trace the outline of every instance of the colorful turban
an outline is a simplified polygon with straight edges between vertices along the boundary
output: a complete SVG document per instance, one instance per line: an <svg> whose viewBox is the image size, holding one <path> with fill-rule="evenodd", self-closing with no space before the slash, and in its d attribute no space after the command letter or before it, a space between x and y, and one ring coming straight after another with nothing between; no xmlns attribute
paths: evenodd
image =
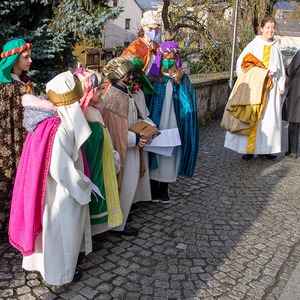
<svg viewBox="0 0 300 300"><path fill-rule="evenodd" d="M90 101L96 93L99 85L100 85L102 80L101 75L101 74L92 70L84 68L77 68L73 74L73 75L77 76L81 83L84 91L84 94L80 100L80 105L84 113L86 112L86 109L89 104Z"/></svg>
<svg viewBox="0 0 300 300"><path fill-rule="evenodd" d="M171 52L175 54L176 61L176 65L178 69L181 69L182 65L181 60L179 54L179 47L177 43L172 41L164 41L157 50L157 54L151 67L147 75L148 76L154 76L159 77L161 64L162 59L164 51L165 52Z"/></svg>
<svg viewBox="0 0 300 300"><path fill-rule="evenodd" d="M113 84L117 81L122 78L132 70L136 68L135 67L132 62L125 57L116 57L112 59L106 64L106 65L103 70L103 73L112 84Z"/></svg>
<svg viewBox="0 0 300 300"><path fill-rule="evenodd" d="M22 39L14 39L9 41L4 45L3 50L3 51L0 56L1 56L0 67L0 82L5 83L12 82L12 79L10 74L14 64L18 59L21 52L25 51L24 50L32 48L32 44L31 43L27 43Z"/></svg>
<svg viewBox="0 0 300 300"><path fill-rule="evenodd" d="M156 11L149 10L144 13L142 18L141 21L141 26L143 27L147 25L151 25L153 24L160 25L159 21L158 20L158 12Z"/></svg>

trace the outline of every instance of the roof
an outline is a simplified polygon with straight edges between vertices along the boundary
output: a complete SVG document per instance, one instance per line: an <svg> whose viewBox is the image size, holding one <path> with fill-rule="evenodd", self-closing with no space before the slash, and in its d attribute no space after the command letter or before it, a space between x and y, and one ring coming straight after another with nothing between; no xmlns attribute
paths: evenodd
<svg viewBox="0 0 300 300"><path fill-rule="evenodd" d="M293 8L293 7L292 3L285 1L282 1L275 3L275 7L278 9L287 10L292 10Z"/></svg>
<svg viewBox="0 0 300 300"><path fill-rule="evenodd" d="M156 3L164 2L163 1L147 0L136 0L136 1L140 6L143 9L152 8L153 5L154 7Z"/></svg>

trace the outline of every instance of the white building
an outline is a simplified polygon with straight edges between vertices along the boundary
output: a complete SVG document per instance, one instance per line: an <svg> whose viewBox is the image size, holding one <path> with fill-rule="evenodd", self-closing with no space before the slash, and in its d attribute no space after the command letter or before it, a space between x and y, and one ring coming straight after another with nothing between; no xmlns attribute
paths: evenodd
<svg viewBox="0 0 300 300"><path fill-rule="evenodd" d="M114 1L110 1L109 4L110 6L115 7L120 6L124 8L124 11L120 14L118 18L114 20L109 22L103 35L103 48L110 48L118 46L124 46L126 47L133 41L137 38L137 34L140 28L140 22L142 17L143 11L142 7L138 3L137 1L131 0L116 0Z"/></svg>

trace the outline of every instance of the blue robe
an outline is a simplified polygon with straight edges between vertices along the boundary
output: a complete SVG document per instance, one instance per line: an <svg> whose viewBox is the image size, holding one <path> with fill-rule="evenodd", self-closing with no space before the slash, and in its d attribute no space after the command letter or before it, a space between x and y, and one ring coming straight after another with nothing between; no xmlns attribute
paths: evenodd
<svg viewBox="0 0 300 300"><path fill-rule="evenodd" d="M192 177L195 168L199 143L199 133L197 111L196 93L191 83L187 74L184 74L181 84L173 83L173 94L174 108L178 127L182 145L181 146L181 157L178 171L178 175L186 177ZM157 92L156 94L147 95L146 100L148 108L150 113L149 117L156 125L159 128L160 121L165 97L166 85L169 79L167 76L164 76L164 83L156 82L151 83ZM157 163L156 156L154 153L149 153L150 168L153 169L159 167Z"/></svg>

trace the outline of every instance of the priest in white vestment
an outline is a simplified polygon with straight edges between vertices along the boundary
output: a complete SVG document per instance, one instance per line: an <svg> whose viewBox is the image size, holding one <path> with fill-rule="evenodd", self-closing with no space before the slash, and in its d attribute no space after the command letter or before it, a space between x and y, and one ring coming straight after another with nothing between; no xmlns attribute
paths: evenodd
<svg viewBox="0 0 300 300"><path fill-rule="evenodd" d="M262 34L254 38L245 48L240 55L237 61L236 71L238 76L241 74L241 66L243 59L247 53L253 54L256 58L260 60L269 71L273 84L273 88L267 92L267 96L262 115L258 122L257 127L254 153L247 153L248 135L234 134L227 131L224 146L239 153L244 154L243 158L246 159L252 158L254 154L263 155L271 159L276 158L277 157L273 154L281 152L281 130L282 125L281 108L281 96L284 92L285 88L285 69L279 43L273 36L275 31L275 21L270 17L266 17L261 23L260 29Z"/></svg>

